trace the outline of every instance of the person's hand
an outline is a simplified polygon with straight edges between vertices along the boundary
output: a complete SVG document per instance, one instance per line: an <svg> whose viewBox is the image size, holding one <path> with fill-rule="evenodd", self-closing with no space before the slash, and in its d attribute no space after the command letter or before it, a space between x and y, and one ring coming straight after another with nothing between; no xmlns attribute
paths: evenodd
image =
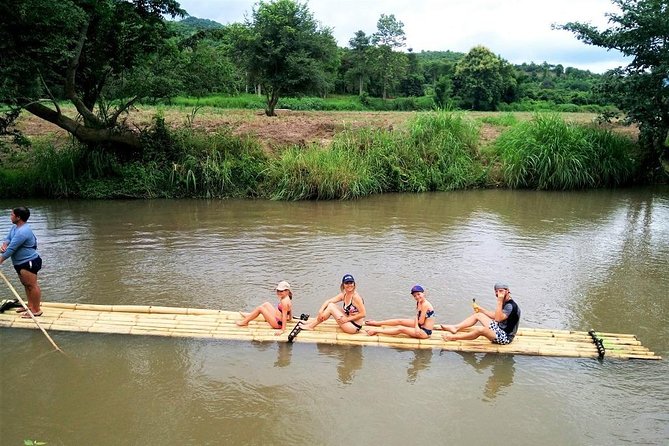
<svg viewBox="0 0 669 446"><path fill-rule="evenodd" d="M4 242L0 248L0 253L2 253L6 252L6 250L8 246L8 245L5 241L5 244Z"/></svg>

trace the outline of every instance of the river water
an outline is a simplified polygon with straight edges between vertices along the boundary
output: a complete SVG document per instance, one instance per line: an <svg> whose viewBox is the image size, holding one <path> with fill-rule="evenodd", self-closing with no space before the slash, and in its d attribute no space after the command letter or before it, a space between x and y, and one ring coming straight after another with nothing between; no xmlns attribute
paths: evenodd
<svg viewBox="0 0 669 446"><path fill-rule="evenodd" d="M469 314L472 296L483 306L493 306L493 282L506 280L522 310L521 326L633 333L663 361L596 360L401 350L391 348L250 342L51 332L67 356L56 353L38 330L0 329L0 444L21 445L26 440L44 441L49 445L173 445L266 444L310 445L499 443L557 445L669 444L669 187L650 188L560 193L491 190L411 195L383 195L350 202L184 201L27 201L45 265L40 275L44 301L108 304L161 305L247 311L266 300L274 303L276 282L287 279L293 285L295 313L314 313L322 301L336 294L343 273L354 274L370 318L413 317L414 304L408 292L414 283L423 284L436 310L438 323L456 322ZM2 235L10 229L9 209L19 203L0 201ZM1 270L24 293L8 261ZM5 286L0 298L11 297Z"/></svg>

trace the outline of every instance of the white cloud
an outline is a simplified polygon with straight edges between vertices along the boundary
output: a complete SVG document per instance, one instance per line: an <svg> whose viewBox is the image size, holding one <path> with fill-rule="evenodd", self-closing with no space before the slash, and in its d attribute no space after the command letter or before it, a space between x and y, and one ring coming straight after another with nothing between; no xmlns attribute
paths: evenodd
<svg viewBox="0 0 669 446"><path fill-rule="evenodd" d="M552 24L563 24L570 21L589 22L601 29L609 27L605 13L615 11L611 0L385 0L309 0L308 7L323 26L331 27L340 46L346 46L356 31L361 30L370 35L376 31L376 24L381 14L392 14L403 23L408 45L416 51L450 51L467 52L476 45L482 45L513 63L531 62L559 64L600 72L626 63L620 53L585 45L570 32L550 29ZM223 24L243 22L245 13L249 15L256 1L250 0L181 0L181 5L193 16L215 20Z"/></svg>

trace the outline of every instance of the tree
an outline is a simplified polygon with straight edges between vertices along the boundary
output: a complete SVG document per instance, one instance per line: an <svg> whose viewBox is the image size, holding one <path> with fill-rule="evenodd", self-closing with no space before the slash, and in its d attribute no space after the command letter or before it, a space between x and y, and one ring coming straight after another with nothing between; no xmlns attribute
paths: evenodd
<svg viewBox="0 0 669 446"><path fill-rule="evenodd" d="M266 116L275 116L275 106L282 95L310 92L324 93L332 86L337 64L337 44L329 28L320 28L306 5L292 0L276 0L269 2L261 1L253 11L251 20L246 23L249 32L247 38L241 41L242 48L250 74L261 86L267 98Z"/></svg>
<svg viewBox="0 0 669 446"><path fill-rule="evenodd" d="M611 0L619 8L620 12L607 14L611 28L601 31L589 24L571 22L556 27L573 32L578 39L588 44L616 50L634 58L629 65L608 71L600 91L625 113L629 122L638 123L640 132L639 145L644 154L644 165L652 172L661 172L662 159L669 159L669 149L667 145L667 136L669 132L669 87L667 81L669 74L669 0Z"/></svg>
<svg viewBox="0 0 669 446"><path fill-rule="evenodd" d="M349 71L356 76L358 85L358 94L362 97L364 90L364 83L370 74L369 60L370 38L362 31L360 30L355 33L354 37L349 40L349 45L351 48L351 60L352 66Z"/></svg>
<svg viewBox="0 0 669 446"><path fill-rule="evenodd" d="M508 89L515 85L514 71L512 66L483 46L476 46L457 63L454 82L454 93L461 98L462 107L475 110L495 110L503 96L508 95Z"/></svg>
<svg viewBox="0 0 669 446"><path fill-rule="evenodd" d="M383 99L387 99L387 91L402 78L406 69L407 60L404 54L396 52L395 49L405 46L406 37L403 28L404 24L396 19L393 14L389 15L381 14L377 24L377 32L372 35L372 43L376 46L375 57L379 75L381 79L383 92Z"/></svg>
<svg viewBox="0 0 669 446"><path fill-rule="evenodd" d="M163 15L175 16L184 14L175 0L94 1L86 0L49 1L45 0L18 0L11 2L1 2L0 11L0 102L12 107L25 110L68 131L80 141L89 145L106 144L118 150L135 150L141 147L140 137L119 121L119 117L139 98L140 92L120 103L113 110L99 105L109 84L121 79L153 54L168 36ZM57 98L65 98L73 104L81 117L81 122L63 114Z"/></svg>

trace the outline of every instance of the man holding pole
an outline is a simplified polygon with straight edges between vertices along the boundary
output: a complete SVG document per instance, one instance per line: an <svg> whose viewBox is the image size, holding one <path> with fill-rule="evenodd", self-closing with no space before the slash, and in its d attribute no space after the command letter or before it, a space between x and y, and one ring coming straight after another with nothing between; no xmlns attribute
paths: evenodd
<svg viewBox="0 0 669 446"><path fill-rule="evenodd" d="M31 213L27 207L18 207L12 210L10 218L13 225L0 247L0 264L10 257L14 266L25 289L28 300L28 307L34 316L41 316L41 291L37 278L37 272L42 268L42 261L37 250L37 239L27 223ZM25 308L19 308L16 312L26 312ZM20 316L24 318L31 318L27 313Z"/></svg>

